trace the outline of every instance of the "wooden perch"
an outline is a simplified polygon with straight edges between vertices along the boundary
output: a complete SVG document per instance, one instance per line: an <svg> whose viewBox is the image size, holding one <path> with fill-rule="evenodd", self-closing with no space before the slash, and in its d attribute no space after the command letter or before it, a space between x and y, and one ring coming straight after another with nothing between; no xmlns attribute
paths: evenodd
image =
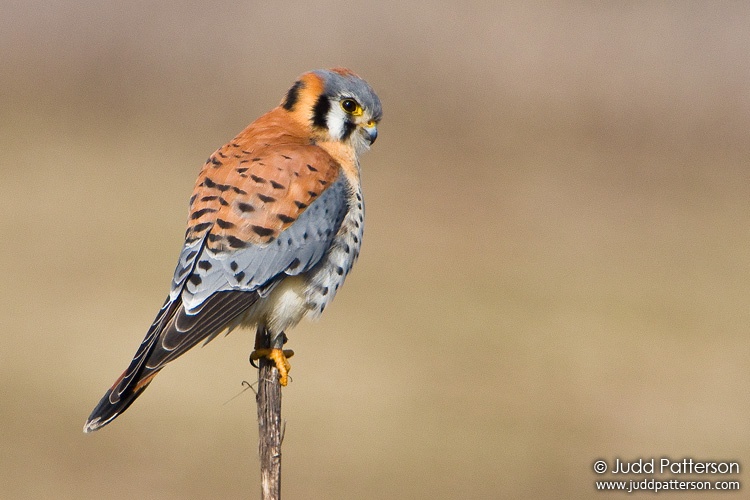
<svg viewBox="0 0 750 500"><path fill-rule="evenodd" d="M273 361L264 357L259 360L257 404L259 431L259 451L261 471L261 500L281 500L281 452L282 434L281 411L281 386L279 380L279 373ZM283 335L278 336L275 343L280 345L272 345L269 333L266 329L259 328L256 337L256 349L263 348L283 348Z"/></svg>

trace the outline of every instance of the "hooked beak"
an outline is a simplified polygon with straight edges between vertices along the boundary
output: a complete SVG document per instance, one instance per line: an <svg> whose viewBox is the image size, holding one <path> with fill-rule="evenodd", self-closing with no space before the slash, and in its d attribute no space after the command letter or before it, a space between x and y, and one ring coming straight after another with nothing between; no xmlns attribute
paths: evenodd
<svg viewBox="0 0 750 500"><path fill-rule="evenodd" d="M366 133L370 144L373 144L377 138L378 134L377 129L377 124L376 126L375 122L364 127L364 129Z"/></svg>

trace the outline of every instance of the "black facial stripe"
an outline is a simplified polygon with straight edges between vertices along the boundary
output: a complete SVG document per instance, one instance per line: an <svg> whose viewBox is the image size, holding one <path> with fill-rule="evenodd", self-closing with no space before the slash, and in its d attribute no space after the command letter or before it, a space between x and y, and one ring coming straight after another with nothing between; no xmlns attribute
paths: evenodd
<svg viewBox="0 0 750 500"><path fill-rule="evenodd" d="M322 93L317 100L313 108L313 115L312 120L314 126L322 128L327 128L327 115L330 109L330 103L326 95Z"/></svg>
<svg viewBox="0 0 750 500"><path fill-rule="evenodd" d="M286 96L285 100L282 107L288 111L292 111L297 102L299 98L299 91L304 87L304 83L301 81L297 81L289 90Z"/></svg>
<svg viewBox="0 0 750 500"><path fill-rule="evenodd" d="M344 128L342 136L342 141L346 141L354 131L356 129L356 125L353 121L347 120L344 124Z"/></svg>

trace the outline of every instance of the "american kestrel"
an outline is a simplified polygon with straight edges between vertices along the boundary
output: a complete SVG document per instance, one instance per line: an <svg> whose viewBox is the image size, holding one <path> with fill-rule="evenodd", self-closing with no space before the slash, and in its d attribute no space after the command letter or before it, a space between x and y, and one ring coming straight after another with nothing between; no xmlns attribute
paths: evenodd
<svg viewBox="0 0 750 500"><path fill-rule="evenodd" d="M304 73L287 92L280 105L256 120L226 145L214 152L203 166L191 196L187 231L169 294L129 366L102 398L84 425L84 433L99 429L127 409L165 365L200 342L206 342L241 325L269 333L273 346L282 346L285 332L305 317L317 317L334 297L359 254L363 234L364 206L360 181L359 157L375 140L382 113L380 100L368 83L348 69L336 68ZM279 372L281 385L287 385L289 366L283 349L256 349L252 357L272 358Z"/></svg>

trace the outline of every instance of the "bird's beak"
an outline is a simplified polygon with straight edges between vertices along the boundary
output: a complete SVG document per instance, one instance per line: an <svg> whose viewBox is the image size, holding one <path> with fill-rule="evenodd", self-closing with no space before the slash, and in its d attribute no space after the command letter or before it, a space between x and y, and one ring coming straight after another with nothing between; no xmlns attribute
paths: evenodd
<svg viewBox="0 0 750 500"><path fill-rule="evenodd" d="M366 133L370 144L373 144L377 138L378 135L377 126L375 123L370 123L372 124L367 124L364 128L364 129Z"/></svg>

